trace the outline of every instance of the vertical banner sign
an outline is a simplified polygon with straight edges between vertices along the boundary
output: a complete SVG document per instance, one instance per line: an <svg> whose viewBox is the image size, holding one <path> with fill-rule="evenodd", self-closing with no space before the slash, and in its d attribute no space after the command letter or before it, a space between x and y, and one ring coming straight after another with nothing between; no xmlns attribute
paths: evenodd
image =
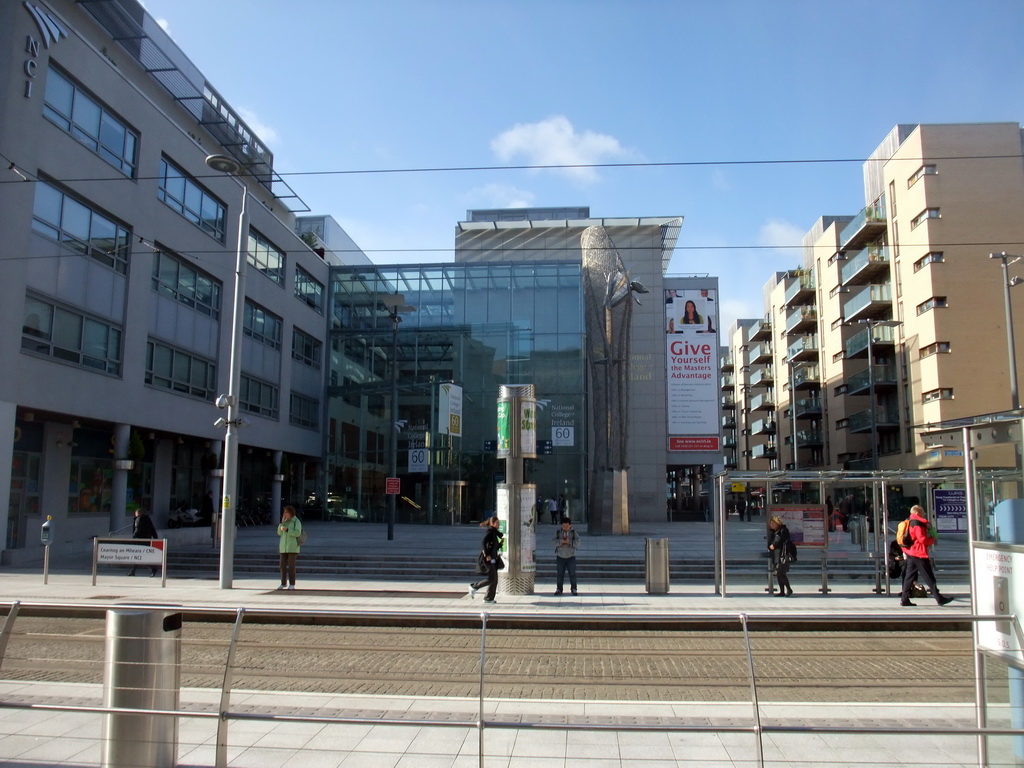
<svg viewBox="0 0 1024 768"><path fill-rule="evenodd" d="M670 451L717 451L720 447L718 359L717 312L716 291L709 289L665 290L666 318L667 402L669 445Z"/></svg>
<svg viewBox="0 0 1024 768"><path fill-rule="evenodd" d="M439 407L439 433L462 437L462 409L463 405L462 388L454 384L442 384L440 388Z"/></svg>
<svg viewBox="0 0 1024 768"><path fill-rule="evenodd" d="M495 512L499 519L499 529L503 534L507 534L510 514L510 487L504 484L500 484L496 489L496 507ZM507 550L508 544L507 537L503 537L500 549L501 554L507 554Z"/></svg>
<svg viewBox="0 0 1024 768"><path fill-rule="evenodd" d="M534 400L520 399L520 454L524 457L535 457L537 449L537 435L536 404Z"/></svg>
<svg viewBox="0 0 1024 768"><path fill-rule="evenodd" d="M520 549L520 558L519 563L521 572L536 572L535 550L536 546L536 535L534 521L534 499L536 495L536 487L531 485L523 485L520 495L520 533L519 537Z"/></svg>
<svg viewBox="0 0 1024 768"><path fill-rule="evenodd" d="M504 458L508 456L511 449L511 439L510 402L506 400L497 402L497 454L498 458Z"/></svg>

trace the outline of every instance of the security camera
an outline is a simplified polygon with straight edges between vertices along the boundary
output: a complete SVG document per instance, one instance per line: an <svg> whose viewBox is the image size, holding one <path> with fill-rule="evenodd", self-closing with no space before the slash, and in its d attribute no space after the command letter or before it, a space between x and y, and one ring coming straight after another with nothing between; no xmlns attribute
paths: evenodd
<svg viewBox="0 0 1024 768"><path fill-rule="evenodd" d="M220 409L226 409L229 404L229 399L227 395L222 394L217 397L215 401L215 405Z"/></svg>
<svg viewBox="0 0 1024 768"><path fill-rule="evenodd" d="M228 422L225 418L222 417L217 419L214 423L214 427L222 428L226 426Z"/></svg>

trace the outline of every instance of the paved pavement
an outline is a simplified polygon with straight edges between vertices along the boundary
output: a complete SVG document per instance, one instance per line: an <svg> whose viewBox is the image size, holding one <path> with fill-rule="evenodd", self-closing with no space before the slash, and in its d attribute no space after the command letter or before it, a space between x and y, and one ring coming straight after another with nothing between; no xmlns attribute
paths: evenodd
<svg viewBox="0 0 1024 768"><path fill-rule="evenodd" d="M620 702L488 698L484 705L484 766L560 767L757 766L753 711L749 703ZM229 765L271 768L333 766L480 766L479 703L477 699L237 692L232 695L231 712L278 713L290 707L297 719L229 720ZM276 577L236 575L231 589L221 589L216 578L173 578L127 577L122 569L102 568L93 586L89 558L82 554L58 558L43 584L42 566L0 569L0 602L16 600L33 603L114 604L161 603L194 607L427 612L474 619L486 606L465 593L471 570L463 581L403 581L303 577L300 556L298 589L278 592ZM922 599L916 608L900 608L896 596L876 595L867 579L835 579L828 595L819 594L820 576L796 576L792 599L767 596L763 577L753 574L728 585L728 598L715 594L712 584L671 585L668 594L648 594L642 581L580 585L580 596L552 597L553 583L538 582L532 595L499 594L497 604L486 607L490 616L589 618L680 616L829 617L853 616L890 621L905 617L953 617L971 612L966 584L939 584L958 599L944 608ZM907 724L905 703L860 705L761 701L760 724L779 729L761 736L766 766L978 766L975 737L964 734L917 736L828 732L828 726L902 727ZM0 765L99 766L102 749L102 716L97 713L36 709L8 709L0 721ZM384 525L311 523L308 551L377 553L385 561L389 555L429 552L472 561L482 531L475 527L435 528L396 526L394 541L388 541ZM636 526L629 537L586 537L580 559L627 554L643 559L646 537L669 538L672 557L712 550L711 526L697 523ZM0 701L78 701L87 707L103 703L99 686L0 681ZM178 758L181 766L214 766L216 720L191 717L180 719ZM954 731L973 723L973 707L938 701L925 708L929 716L914 723ZM763 550L763 524L730 522L729 555ZM277 539L271 526L239 530L236 552L274 551ZM1005 738L991 747L990 764L1013 764L1012 742ZM182 691L182 698L216 713L216 701L208 689ZM311 722L308 718L326 713L334 717L371 718L373 722ZM833 551L857 554L860 550L839 534ZM652 726L652 731L623 730L623 722ZM211 547L203 540L178 546Z"/></svg>

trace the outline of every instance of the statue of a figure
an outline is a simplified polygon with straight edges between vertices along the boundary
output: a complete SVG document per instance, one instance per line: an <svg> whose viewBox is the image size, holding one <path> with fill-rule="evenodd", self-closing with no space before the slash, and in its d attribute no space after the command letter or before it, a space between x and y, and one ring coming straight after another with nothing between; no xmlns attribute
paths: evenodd
<svg viewBox="0 0 1024 768"><path fill-rule="evenodd" d="M629 532L627 466L629 395L629 356L633 294L648 292L641 284L630 280L627 270L604 227L594 226L586 228L581 236L585 307L591 391L591 423L593 427L591 446L590 520L588 529L591 534L624 534Z"/></svg>

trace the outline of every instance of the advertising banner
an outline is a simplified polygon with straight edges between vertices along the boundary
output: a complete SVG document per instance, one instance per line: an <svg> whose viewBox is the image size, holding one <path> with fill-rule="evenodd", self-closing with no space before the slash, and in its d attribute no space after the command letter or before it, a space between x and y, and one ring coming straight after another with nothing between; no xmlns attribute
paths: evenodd
<svg viewBox="0 0 1024 768"><path fill-rule="evenodd" d="M720 445L718 351L716 291L709 289L665 290L666 318L667 400L669 451L717 451Z"/></svg>
<svg viewBox="0 0 1024 768"><path fill-rule="evenodd" d="M779 516L790 532L791 539L795 544L805 546L823 546L825 542L826 529L825 520L825 511L822 506L808 505L772 505L768 511L768 517Z"/></svg>
<svg viewBox="0 0 1024 768"><path fill-rule="evenodd" d="M438 424L440 433L461 437L462 433L461 423L463 408L463 392L461 387L454 384L446 383L439 386L439 419Z"/></svg>

